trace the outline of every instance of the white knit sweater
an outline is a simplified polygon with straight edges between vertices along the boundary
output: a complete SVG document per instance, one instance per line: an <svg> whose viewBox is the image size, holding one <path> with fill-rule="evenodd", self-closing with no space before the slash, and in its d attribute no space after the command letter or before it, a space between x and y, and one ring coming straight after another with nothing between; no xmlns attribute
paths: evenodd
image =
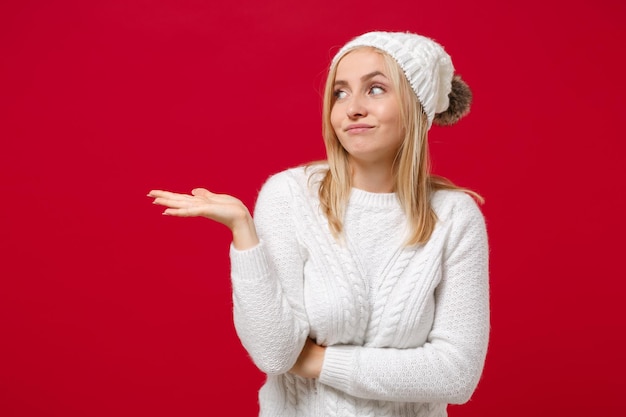
<svg viewBox="0 0 626 417"><path fill-rule="evenodd" d="M315 168L287 170L270 178L260 191L254 215L261 244L240 252L231 246L232 277L235 325L240 339L255 363L268 377L259 394L261 416L314 416L318 417L341 416L447 416L446 403L466 403L474 390L482 372L489 332L488 277L488 248L484 219L472 198L460 191L437 191L431 200L439 220L428 244L411 247L403 246L407 228L406 220L395 194L379 194L353 189L344 219L345 243L337 242L330 233L327 220L319 208ZM322 371L319 379L306 379L286 373L294 364L308 336L327 347Z"/></svg>

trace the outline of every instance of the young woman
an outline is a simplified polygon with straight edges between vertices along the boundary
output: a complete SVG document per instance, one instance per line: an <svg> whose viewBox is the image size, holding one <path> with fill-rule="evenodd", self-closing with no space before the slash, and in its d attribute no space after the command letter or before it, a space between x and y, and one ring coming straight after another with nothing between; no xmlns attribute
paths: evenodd
<svg viewBox="0 0 626 417"><path fill-rule="evenodd" d="M467 113L471 99L469 89L455 73L449 56L438 43L419 35L407 33L370 32L353 39L338 52L331 63L324 96L323 132L328 161L288 170L272 176L260 190L253 218L239 199L195 188L190 195L151 190L155 203L166 207L165 214L176 216L203 216L225 224L232 232L231 259L235 325L241 341L259 368L269 376L260 393L261 416L445 416L447 403L463 403L470 398L480 378L486 353L489 329L487 237L483 217L472 197L479 197L429 173L427 132L432 123L451 124Z"/></svg>

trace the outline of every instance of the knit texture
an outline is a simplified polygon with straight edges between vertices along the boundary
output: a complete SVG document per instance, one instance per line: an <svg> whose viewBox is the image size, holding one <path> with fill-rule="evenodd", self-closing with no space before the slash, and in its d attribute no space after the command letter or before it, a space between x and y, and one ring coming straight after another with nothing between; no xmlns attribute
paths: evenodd
<svg viewBox="0 0 626 417"><path fill-rule="evenodd" d="M454 69L451 59L442 46L430 38L411 33L393 32L369 32L351 40L339 50L333 59L332 65L336 65L339 60L348 52L358 47L368 46L379 49L387 53L399 64L423 108L427 116L430 127L436 114L445 111L448 107Z"/></svg>
<svg viewBox="0 0 626 417"><path fill-rule="evenodd" d="M479 381L486 353L489 329L488 282L488 248L484 220L474 201L463 192L437 191L431 201L439 219L431 239L423 246L403 247L408 224L395 194L377 194L353 189L345 215L345 238L342 244L334 239L319 206L317 183L322 167L298 167L275 175L266 182L259 195L254 215L261 244L242 252L230 246L235 325L242 343L255 363L268 377L259 394L261 416L316 416L404 416L436 417L446 416L446 403L463 403L469 399ZM308 336L327 347L322 372L318 379L306 379L287 373L296 360Z"/></svg>

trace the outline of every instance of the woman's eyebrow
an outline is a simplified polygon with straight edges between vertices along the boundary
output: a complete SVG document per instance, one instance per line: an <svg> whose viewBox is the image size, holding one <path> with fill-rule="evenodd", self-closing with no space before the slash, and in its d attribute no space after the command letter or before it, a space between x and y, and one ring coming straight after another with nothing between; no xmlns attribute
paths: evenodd
<svg viewBox="0 0 626 417"><path fill-rule="evenodd" d="M376 76L380 75L386 78L385 74L380 71L373 71L373 72L366 74L361 77L361 81L366 81ZM346 85L349 83L347 81L341 80L335 80L334 85L337 86L341 86Z"/></svg>
<svg viewBox="0 0 626 417"><path fill-rule="evenodd" d="M364 81L368 80L375 77L376 76L380 75L386 78L385 74L380 71L374 71L372 72L367 74L361 77L361 80Z"/></svg>

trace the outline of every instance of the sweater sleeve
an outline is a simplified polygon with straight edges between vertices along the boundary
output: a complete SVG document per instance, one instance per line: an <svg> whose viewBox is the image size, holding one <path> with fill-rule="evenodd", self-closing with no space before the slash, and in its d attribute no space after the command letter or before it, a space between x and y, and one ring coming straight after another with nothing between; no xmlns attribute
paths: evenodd
<svg viewBox="0 0 626 417"><path fill-rule="evenodd" d="M366 347L348 345L327 347L320 382L357 397L393 401L463 403L469 400L481 376L486 354L489 330L488 245L484 219L475 202L468 195L461 195L451 213L449 220L452 224L443 255L442 279L435 291L435 313L433 325L426 342L423 346L406 349Z"/></svg>
<svg viewBox="0 0 626 417"><path fill-rule="evenodd" d="M230 254L235 328L243 345L259 369L268 374L278 374L286 372L294 365L302 349L309 332L309 325L303 306L303 261L295 235L292 213L292 202L288 179L285 175L279 174L270 178L260 191L254 213L254 221L261 242L255 248L239 251L231 245Z"/></svg>

